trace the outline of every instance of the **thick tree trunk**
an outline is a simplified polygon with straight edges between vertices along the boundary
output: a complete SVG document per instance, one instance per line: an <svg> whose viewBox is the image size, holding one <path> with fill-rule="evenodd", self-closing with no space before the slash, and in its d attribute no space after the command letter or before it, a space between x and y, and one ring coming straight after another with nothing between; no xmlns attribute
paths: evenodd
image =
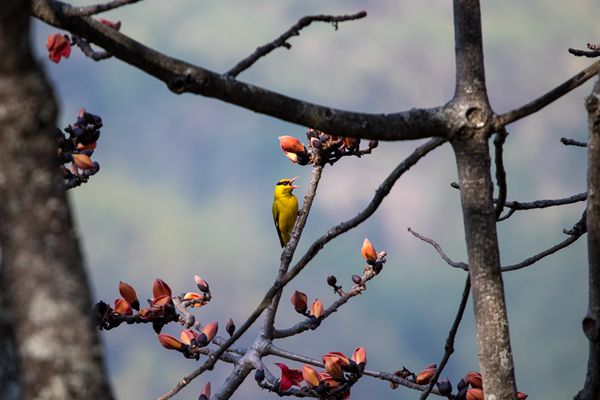
<svg viewBox="0 0 600 400"><path fill-rule="evenodd" d="M72 223L69 207L56 164L55 122L56 103L44 76L34 61L30 50L29 27L30 1L4 0L0 6L0 125L0 244L2 250L0 272L0 297L2 308L0 323L0 344L2 351L0 366L0 397L31 399L107 399L111 396L101 356L101 347L92 317L89 288L77 239Z"/></svg>
<svg viewBox="0 0 600 400"><path fill-rule="evenodd" d="M452 140L457 162L471 283L477 333L478 355L482 375L485 397L490 400L515 400L515 379L500 263L493 198L493 186L491 178L491 165L489 151L489 141L493 112L488 102L483 57L480 8L478 0L454 0L454 15L456 54L456 90L451 105L462 120L462 128L457 132Z"/></svg>
<svg viewBox="0 0 600 400"><path fill-rule="evenodd" d="M586 223L588 235L589 288L589 304L587 314L583 321L583 330L589 341L589 352L588 367L585 384L583 388L576 397L577 400L600 400L600 80L596 82L592 92L585 102L589 115L588 121L589 127L588 158L588 194Z"/></svg>

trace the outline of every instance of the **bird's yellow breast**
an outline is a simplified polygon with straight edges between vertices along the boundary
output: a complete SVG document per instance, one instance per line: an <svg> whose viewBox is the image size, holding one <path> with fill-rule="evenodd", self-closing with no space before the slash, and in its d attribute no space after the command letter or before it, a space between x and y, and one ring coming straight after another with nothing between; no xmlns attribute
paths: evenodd
<svg viewBox="0 0 600 400"><path fill-rule="evenodd" d="M292 231L294 227L298 211L298 202L296 197L291 192L290 187L278 186L275 190L273 206L272 209L273 217L280 241L282 247L284 247L290 239Z"/></svg>

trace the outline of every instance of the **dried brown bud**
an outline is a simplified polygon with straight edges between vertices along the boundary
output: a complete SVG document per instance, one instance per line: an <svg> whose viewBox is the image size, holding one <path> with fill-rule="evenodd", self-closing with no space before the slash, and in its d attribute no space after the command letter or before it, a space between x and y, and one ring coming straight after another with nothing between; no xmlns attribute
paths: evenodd
<svg viewBox="0 0 600 400"><path fill-rule="evenodd" d="M227 323L226 326L226 330L229 335L230 336L232 336L234 334L236 327L232 319L230 318Z"/></svg>
<svg viewBox="0 0 600 400"><path fill-rule="evenodd" d="M368 144L368 146L370 149L374 149L378 147L378 140L370 140Z"/></svg>
<svg viewBox="0 0 600 400"><path fill-rule="evenodd" d="M357 285L363 284L362 283L362 277L358 275L354 274L353 276L352 274L352 281Z"/></svg>
<svg viewBox="0 0 600 400"><path fill-rule="evenodd" d="M291 302L294 307L294 308L298 313L303 314L306 312L307 308L307 295L302 292L296 291L292 294L292 295L290 299Z"/></svg>
<svg viewBox="0 0 600 400"><path fill-rule="evenodd" d="M317 149L322 147L322 143L318 138L314 137L310 139L310 144L313 148Z"/></svg>
<svg viewBox="0 0 600 400"><path fill-rule="evenodd" d="M452 386L451 382L447 379L441 382L437 382L436 385L439 391L442 396L447 396L451 394L452 390Z"/></svg>
<svg viewBox="0 0 600 400"><path fill-rule="evenodd" d="M337 280L335 276L331 275L330 274L327 278L327 284L335 289L336 288Z"/></svg>

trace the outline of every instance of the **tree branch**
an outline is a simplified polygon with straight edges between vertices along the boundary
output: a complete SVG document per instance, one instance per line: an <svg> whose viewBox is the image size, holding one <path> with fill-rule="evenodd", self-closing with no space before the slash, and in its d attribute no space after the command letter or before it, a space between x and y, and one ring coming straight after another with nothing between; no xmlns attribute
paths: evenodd
<svg viewBox="0 0 600 400"><path fill-rule="evenodd" d="M219 74L195 65L169 57L138 42L90 18L84 17L69 17L65 15L71 8L68 4L55 0L33 0L32 15L49 24L69 31L103 48L117 58L133 66L166 83L169 89L177 94L186 92L216 98L241 107L286 121L321 130L335 135L384 140L408 140L436 136L443 137L447 135L452 125L451 112L443 107L416 109L390 114L374 114L346 111L303 101L234 79L224 74Z"/></svg>
<svg viewBox="0 0 600 400"><path fill-rule="evenodd" d="M94 5L87 6L71 7L66 11L64 15L69 17L78 16L89 16L104 12L121 7L125 5L136 3L142 0L114 0L106 3L102 3Z"/></svg>
<svg viewBox="0 0 600 400"><path fill-rule="evenodd" d="M458 311L445 343L445 352L436 370L435 375L431 378L430 382L425 391L421 394L420 400L426 400L439 378L451 355L454 351L454 342L460 323L462 320L470 292L470 278L467 276Z"/></svg>
<svg viewBox="0 0 600 400"><path fill-rule="evenodd" d="M324 15L307 16L302 18L289 29L273 41L257 48L256 51L241 61L228 71L226 75L235 77L245 70L249 68L259 59L279 47L292 48L287 40L294 36L298 36L301 30L316 21L332 23L337 31L337 24L340 22L355 20L363 18L367 16L365 10L355 14L338 16Z"/></svg>
<svg viewBox="0 0 600 400"><path fill-rule="evenodd" d="M496 134L494 141L495 155L494 159L495 163L496 177L498 188L498 198L496 202L495 211L496 219L499 220L503 210L507 195L507 189L506 174L503 161L503 147L508 133L505 128L501 128Z"/></svg>
<svg viewBox="0 0 600 400"><path fill-rule="evenodd" d="M408 230L412 235L434 247L434 248L446 263L455 268L459 268L468 271L469 267L467 263L461 262L456 262L450 259L444 252L439 244L432 239L421 235L413 230L409 226Z"/></svg>
<svg viewBox="0 0 600 400"><path fill-rule="evenodd" d="M600 60L592 64L574 76L538 98L516 109L500 115L496 117L495 127L501 127L516 121L534 113L540 110L574 89L578 87L597 74L600 70Z"/></svg>

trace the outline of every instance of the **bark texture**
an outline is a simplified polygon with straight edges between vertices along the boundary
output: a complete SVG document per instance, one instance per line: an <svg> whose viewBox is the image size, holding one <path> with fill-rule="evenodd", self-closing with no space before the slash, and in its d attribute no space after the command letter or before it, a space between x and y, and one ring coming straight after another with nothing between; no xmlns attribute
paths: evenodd
<svg viewBox="0 0 600 400"><path fill-rule="evenodd" d="M491 162L489 152L489 138L492 131L493 112L488 102L483 57L480 9L479 0L454 0L454 13L456 56L456 92L451 104L464 121L463 127L456 133L452 141L457 163L471 283L477 334L479 364L483 378L483 387L486 400L514 400L516 390L513 361L509 335L508 322L501 271L491 175Z"/></svg>
<svg viewBox="0 0 600 400"><path fill-rule="evenodd" d="M10 387L8 398L37 399L112 399L103 366L99 339L92 318L89 288L77 239L56 161L55 123L57 107L45 77L33 59L30 48L29 23L30 1L4 0L0 6L0 80L0 244L2 251L0 271L0 297L2 308L0 327L2 354L0 366L0 397L6 396L5 387ZM10 358L10 364L4 360L5 354Z"/></svg>
<svg viewBox="0 0 600 400"><path fill-rule="evenodd" d="M589 136L588 147L588 197L586 221L588 236L589 288L589 302L587 314L583 321L583 330L589 341L589 353L588 366L585 385L575 398L579 400L600 400L600 81L597 81L592 92L585 102L589 114L588 121Z"/></svg>

